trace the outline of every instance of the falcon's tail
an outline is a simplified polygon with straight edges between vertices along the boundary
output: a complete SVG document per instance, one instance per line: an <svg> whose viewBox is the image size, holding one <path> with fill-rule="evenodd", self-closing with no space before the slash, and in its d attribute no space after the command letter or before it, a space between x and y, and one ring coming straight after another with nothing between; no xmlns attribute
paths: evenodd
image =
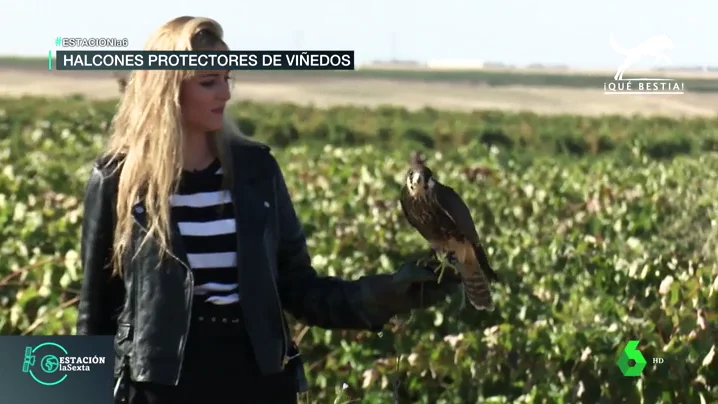
<svg viewBox="0 0 718 404"><path fill-rule="evenodd" d="M460 268L461 275L466 297L474 308L479 310L494 311L494 305L490 289L490 285L486 275L482 268L479 260L472 255L466 262L462 262L462 268Z"/></svg>

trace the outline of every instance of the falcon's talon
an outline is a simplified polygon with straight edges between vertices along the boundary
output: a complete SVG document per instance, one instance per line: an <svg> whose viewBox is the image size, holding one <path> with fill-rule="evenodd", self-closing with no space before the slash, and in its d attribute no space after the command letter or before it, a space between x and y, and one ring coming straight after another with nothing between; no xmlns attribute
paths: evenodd
<svg viewBox="0 0 718 404"><path fill-rule="evenodd" d="M458 270L454 264L450 263L448 259L448 255L444 255L444 256L439 257L439 266L433 271L438 272L439 272L437 283L441 283L441 281L443 277L444 272L448 267L456 272L458 272Z"/></svg>

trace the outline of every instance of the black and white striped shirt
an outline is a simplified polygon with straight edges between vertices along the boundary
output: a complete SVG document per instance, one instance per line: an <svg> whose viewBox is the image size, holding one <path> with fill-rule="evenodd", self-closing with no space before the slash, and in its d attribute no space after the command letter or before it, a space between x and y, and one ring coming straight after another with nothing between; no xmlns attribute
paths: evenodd
<svg viewBox="0 0 718 404"><path fill-rule="evenodd" d="M222 168L218 159L201 171L183 172L177 192L171 196L172 217L177 223L182 236L189 264L194 273L196 298L201 297L205 302L221 305L231 304L239 301L237 277L237 251L236 226L230 191L222 189Z"/></svg>

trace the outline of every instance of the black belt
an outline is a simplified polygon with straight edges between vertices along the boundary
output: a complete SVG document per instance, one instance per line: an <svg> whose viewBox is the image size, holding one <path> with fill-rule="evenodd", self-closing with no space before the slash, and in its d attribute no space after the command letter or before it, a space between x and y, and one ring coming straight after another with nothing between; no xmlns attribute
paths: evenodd
<svg viewBox="0 0 718 404"><path fill-rule="evenodd" d="M210 317L201 316L197 316L193 319L198 322L215 323L240 323L243 319L236 317L218 317L214 316Z"/></svg>
<svg viewBox="0 0 718 404"><path fill-rule="evenodd" d="M192 318L193 322L207 324L239 324L244 322L244 318L239 303L228 305L217 305L203 302L199 302L194 304L192 311Z"/></svg>

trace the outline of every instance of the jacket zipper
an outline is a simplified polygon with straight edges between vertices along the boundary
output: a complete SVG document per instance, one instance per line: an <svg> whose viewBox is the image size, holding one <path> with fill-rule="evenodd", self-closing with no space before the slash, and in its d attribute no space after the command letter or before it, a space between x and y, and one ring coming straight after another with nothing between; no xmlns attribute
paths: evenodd
<svg viewBox="0 0 718 404"><path fill-rule="evenodd" d="M277 304L279 311L280 319L279 319L282 330L283 336L283 357L281 363L282 370L284 369L289 361L293 359L299 355L291 356L289 354L289 349L290 345L289 338L286 325L286 321L284 319L284 314L283 310L276 286L275 287L275 300ZM275 286L276 284L276 278L275 280Z"/></svg>
<svg viewBox="0 0 718 404"><path fill-rule="evenodd" d="M295 357L289 357L289 348L288 333L285 324L283 308L281 302L277 288L276 279L274 272L269 268L268 268L274 282L275 300L276 304L277 304L280 317L279 320L282 331L283 337L283 354L280 363L281 368L284 369L289 361ZM265 255L265 259L268 264L272 262L269 257L266 248L264 249ZM274 181L273 184L276 191L276 184ZM276 206L276 199L275 201L274 201Z"/></svg>
<svg viewBox="0 0 718 404"><path fill-rule="evenodd" d="M289 358L289 338L287 330L285 325L284 314L279 297L278 293L275 291L277 306L278 304L280 319L279 317L280 324L282 328L283 334L283 353L282 370L285 367L291 358ZM276 285L275 288L276 291Z"/></svg>
<svg viewBox="0 0 718 404"><path fill-rule="evenodd" d="M291 359L289 356L288 349L289 351L289 344L287 340L288 338L287 333L284 322L282 318L283 312L280 304L280 320L282 328L283 334L283 357L281 365L283 370Z"/></svg>
<svg viewBox="0 0 718 404"><path fill-rule="evenodd" d="M188 276L190 280L189 295L186 300L188 301L188 305L186 308L188 313L187 317L185 333L181 338L180 345L180 361L176 378L175 385L178 385L182 370L185 356L185 351L186 343L190 331L191 321L191 312L193 303L194 289L194 276L192 270L185 264L181 260L177 260L188 270Z"/></svg>
<svg viewBox="0 0 718 404"><path fill-rule="evenodd" d="M280 318L279 320L283 335L283 356L280 364L283 370L286 365L292 358L289 357L289 349L288 334L285 325L283 310L276 286L276 279L273 272L270 267L270 274L271 274L275 284L274 291L275 289L275 300L277 304L279 311ZM266 255L266 248L265 251L265 258L268 263L272 261Z"/></svg>
<svg viewBox="0 0 718 404"><path fill-rule="evenodd" d="M189 334L191 323L191 311L193 303L194 289L194 276L190 267L177 257L173 256L174 259L187 269L189 279L190 279L189 295L187 298L188 304L186 308L189 314L187 316L185 332L180 341L180 361L175 381L175 385L178 385L182 370L185 356L185 352L186 342ZM173 223L174 229L176 233L179 233L179 229L175 223ZM181 248L181 255L186 256L185 248ZM138 196L138 203L141 203Z"/></svg>

